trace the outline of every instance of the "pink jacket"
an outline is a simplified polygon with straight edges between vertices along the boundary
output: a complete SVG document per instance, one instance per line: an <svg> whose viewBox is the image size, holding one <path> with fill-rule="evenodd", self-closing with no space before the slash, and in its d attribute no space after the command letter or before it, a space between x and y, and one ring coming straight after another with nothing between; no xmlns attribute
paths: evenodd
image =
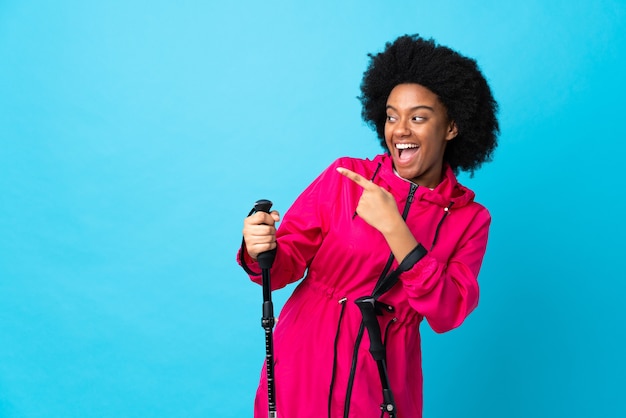
<svg viewBox="0 0 626 418"><path fill-rule="evenodd" d="M380 155L373 160L342 158L334 162L301 194L284 216L277 233L278 249L271 273L272 288L277 289L305 277L282 308L274 334L275 373L277 412L281 418L328 417L329 404L332 417L343 417L356 340L362 317L354 301L358 297L370 295L390 255L390 250L381 234L354 214L362 191L360 187L337 172L336 167L344 167L359 173L392 193L402 213L412 184L393 173L390 156ZM419 325L424 317L435 331L441 333L459 326L477 305L479 293L477 278L486 248L490 218L488 211L473 200L474 193L458 183L451 169L446 166L444 180L433 190L417 187L406 221L418 242L428 249L428 254L400 276L400 281L379 300L393 306L396 311L378 316L387 352L387 368L399 418L422 417L422 379ZM382 390L376 363L369 352L369 340L366 332L358 348L348 415L355 418L379 418ZM255 418L267 417L266 377L263 369L255 403ZM246 255L246 261L251 270L260 272L260 268ZM261 284L261 276L250 275L253 281Z"/></svg>

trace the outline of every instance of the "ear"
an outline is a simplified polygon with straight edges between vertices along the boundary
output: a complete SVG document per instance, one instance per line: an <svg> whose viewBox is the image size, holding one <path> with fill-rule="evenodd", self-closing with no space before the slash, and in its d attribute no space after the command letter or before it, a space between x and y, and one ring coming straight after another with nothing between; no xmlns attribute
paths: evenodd
<svg viewBox="0 0 626 418"><path fill-rule="evenodd" d="M457 136L458 134L458 129L456 123L453 121L451 121L449 125L447 135L446 134L446 139L447 141L451 140Z"/></svg>

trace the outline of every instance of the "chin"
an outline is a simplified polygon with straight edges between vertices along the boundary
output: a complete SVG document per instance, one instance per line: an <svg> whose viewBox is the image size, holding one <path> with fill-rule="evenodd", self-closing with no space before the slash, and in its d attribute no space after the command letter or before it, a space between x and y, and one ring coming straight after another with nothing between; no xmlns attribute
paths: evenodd
<svg viewBox="0 0 626 418"><path fill-rule="evenodd" d="M413 178L417 177L417 172L416 170L412 170L400 169L401 170L396 169L397 173L403 178L409 180L413 179Z"/></svg>

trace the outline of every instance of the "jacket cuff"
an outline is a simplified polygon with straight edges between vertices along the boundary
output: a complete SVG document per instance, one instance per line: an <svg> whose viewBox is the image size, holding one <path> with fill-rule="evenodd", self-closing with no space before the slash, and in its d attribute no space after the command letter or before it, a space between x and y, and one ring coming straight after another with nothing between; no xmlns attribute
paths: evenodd
<svg viewBox="0 0 626 418"><path fill-rule="evenodd" d="M249 255L245 249L245 242L242 241L242 244L237 254L237 261L239 265L243 268L248 275L253 276L261 276L262 274L261 272L257 272L252 270L251 268L256 268L254 269L260 270L260 268L257 261L253 260Z"/></svg>

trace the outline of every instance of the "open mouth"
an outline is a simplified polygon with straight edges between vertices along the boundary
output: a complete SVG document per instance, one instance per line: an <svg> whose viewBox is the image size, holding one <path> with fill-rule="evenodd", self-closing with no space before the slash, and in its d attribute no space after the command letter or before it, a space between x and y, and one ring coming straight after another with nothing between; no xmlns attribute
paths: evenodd
<svg viewBox="0 0 626 418"><path fill-rule="evenodd" d="M398 157L400 161L407 161L416 154L419 147L417 144L407 143L398 143L394 145L398 151Z"/></svg>

